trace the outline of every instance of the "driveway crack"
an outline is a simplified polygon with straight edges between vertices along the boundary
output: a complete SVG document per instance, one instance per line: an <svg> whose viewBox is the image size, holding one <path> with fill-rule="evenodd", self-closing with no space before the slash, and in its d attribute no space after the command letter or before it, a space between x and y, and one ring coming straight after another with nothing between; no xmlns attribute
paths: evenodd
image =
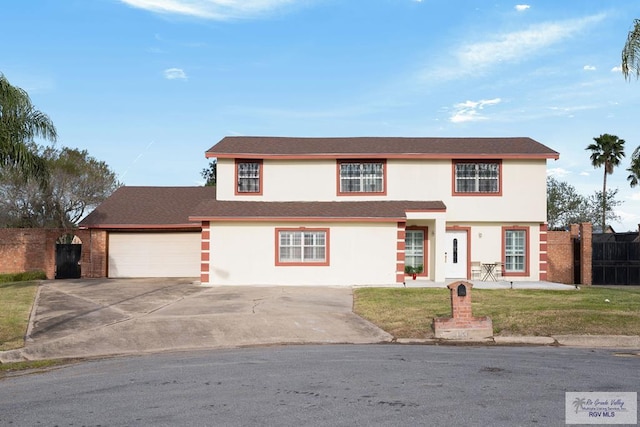
<svg viewBox="0 0 640 427"><path fill-rule="evenodd" d="M258 299L253 299L253 303L252 312L254 314L256 314L256 307L264 303L265 298L260 298Z"/></svg>

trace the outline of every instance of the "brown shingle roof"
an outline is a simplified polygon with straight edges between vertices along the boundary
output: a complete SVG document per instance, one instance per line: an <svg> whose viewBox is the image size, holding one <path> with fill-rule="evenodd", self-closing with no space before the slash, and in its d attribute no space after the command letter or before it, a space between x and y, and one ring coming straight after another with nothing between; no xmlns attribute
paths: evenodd
<svg viewBox="0 0 640 427"><path fill-rule="evenodd" d="M255 220L314 220L321 221L341 219L376 220L397 220L406 218L406 211L427 211L438 212L447 210L442 201L364 201L312 202L269 202L247 201L226 201L206 200L199 204L190 217L193 220L238 220L242 221Z"/></svg>
<svg viewBox="0 0 640 427"><path fill-rule="evenodd" d="M468 158L472 157L513 158L559 158L559 153L528 137L478 138L424 138L378 137L308 138L288 137L256 137L232 136L224 138L206 152L206 157L233 158L265 158L269 157L312 158L324 157L339 158L354 158L375 156L393 158Z"/></svg>
<svg viewBox="0 0 640 427"><path fill-rule="evenodd" d="M199 228L201 224L189 221L189 215L193 213L195 207L205 199L216 199L216 187L126 187L121 187L79 223L80 227L116 229L123 228Z"/></svg>

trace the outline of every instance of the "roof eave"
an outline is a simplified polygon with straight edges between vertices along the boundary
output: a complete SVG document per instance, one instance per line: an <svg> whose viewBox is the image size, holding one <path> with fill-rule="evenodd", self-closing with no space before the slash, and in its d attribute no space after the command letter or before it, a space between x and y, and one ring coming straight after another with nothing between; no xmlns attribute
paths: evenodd
<svg viewBox="0 0 640 427"><path fill-rule="evenodd" d="M257 153L214 153L206 152L206 158L231 159L262 159L285 160L342 159L400 159L404 160L417 159L518 159L559 159L559 153L555 152L551 153L472 153L370 153L333 153L303 154L279 154Z"/></svg>
<svg viewBox="0 0 640 427"><path fill-rule="evenodd" d="M192 220L215 222L392 222L403 221L407 220L405 216L373 217L329 217L325 216L321 217L308 217L304 216L296 217L267 217L263 216L249 217L227 216L228 217L218 216L194 216L189 218Z"/></svg>
<svg viewBox="0 0 640 427"><path fill-rule="evenodd" d="M132 230L136 229L141 230L168 229L200 229L201 225L200 222L190 222L192 223L172 224L109 224L87 225L80 225L78 229L89 229L112 230Z"/></svg>

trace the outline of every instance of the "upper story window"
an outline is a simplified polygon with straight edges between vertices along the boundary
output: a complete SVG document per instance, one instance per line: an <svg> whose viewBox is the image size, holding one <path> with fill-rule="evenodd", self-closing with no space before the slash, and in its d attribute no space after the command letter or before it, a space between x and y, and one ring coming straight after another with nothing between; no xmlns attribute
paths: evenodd
<svg viewBox="0 0 640 427"><path fill-rule="evenodd" d="M370 194L375 194L384 195L386 192L386 181L385 177L386 171L386 161L338 161L338 167L339 183L338 194L347 195Z"/></svg>
<svg viewBox="0 0 640 427"><path fill-rule="evenodd" d="M261 195L262 193L262 179L263 175L262 173L263 165L262 160L236 160L236 194Z"/></svg>
<svg viewBox="0 0 640 427"><path fill-rule="evenodd" d="M453 165L454 171L454 194L459 195L475 195L479 194L494 195L501 195L501 163L498 161L454 161Z"/></svg>

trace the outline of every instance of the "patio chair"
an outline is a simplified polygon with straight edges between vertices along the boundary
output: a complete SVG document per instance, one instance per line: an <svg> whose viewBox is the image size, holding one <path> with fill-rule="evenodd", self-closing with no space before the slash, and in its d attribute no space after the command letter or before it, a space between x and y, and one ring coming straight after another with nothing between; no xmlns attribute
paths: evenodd
<svg viewBox="0 0 640 427"><path fill-rule="evenodd" d="M495 263L494 275L497 281L504 279L503 278L503 263L500 261L496 262Z"/></svg>
<svg viewBox="0 0 640 427"><path fill-rule="evenodd" d="M482 269L481 262L477 261L472 261L471 264L471 279L474 280L480 280L482 275Z"/></svg>

